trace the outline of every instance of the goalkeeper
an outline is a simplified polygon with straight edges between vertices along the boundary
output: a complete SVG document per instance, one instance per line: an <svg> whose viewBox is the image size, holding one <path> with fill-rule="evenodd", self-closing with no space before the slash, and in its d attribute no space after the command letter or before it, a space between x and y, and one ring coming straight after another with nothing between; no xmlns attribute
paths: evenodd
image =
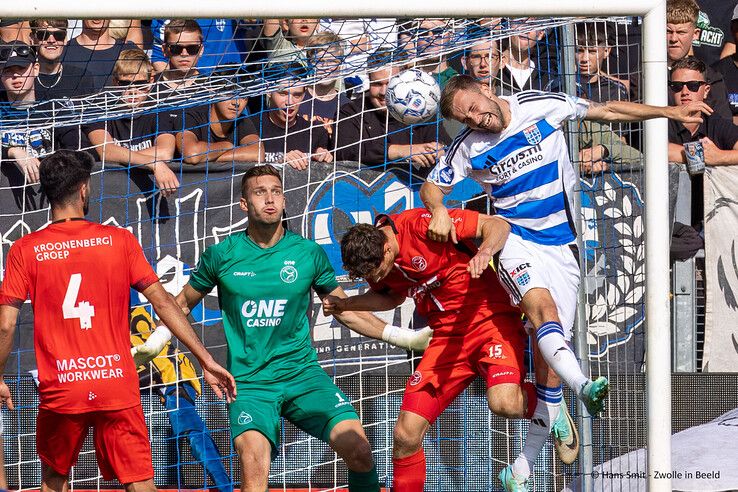
<svg viewBox="0 0 738 492"><path fill-rule="evenodd" d="M329 444L346 463L348 470L348 487L351 492L379 491L379 482L370 447L358 416L349 399L333 382L317 362L316 352L311 345L307 312L312 302L311 288L322 298L330 295L341 298L346 295L336 281L335 273L321 247L285 229L282 221L285 208L285 199L279 170L270 165L252 167L243 175L240 206L248 218L248 230L232 235L204 251L188 283L176 298L182 308L192 309L217 285L228 349L228 365L234 373L239 397L228 406L233 440L241 465L241 492L263 492L267 486L271 458L278 448L281 416L309 434ZM430 330L416 332L389 326L371 314L347 312L336 316L339 321L359 333L409 348L426 348Z"/></svg>
<svg viewBox="0 0 738 492"><path fill-rule="evenodd" d="M138 370L141 388L154 386L158 392L162 404L166 409L175 439L185 436L189 440L192 454L195 459L203 464L204 469L213 481L215 488L220 492L232 492L233 484L222 463L222 457L205 423L195 409L195 399L203 392L193 363L170 343L171 333L166 326L156 327L148 311L142 307L136 307L131 313L131 351ZM181 460L177 459L178 482L181 480Z"/></svg>

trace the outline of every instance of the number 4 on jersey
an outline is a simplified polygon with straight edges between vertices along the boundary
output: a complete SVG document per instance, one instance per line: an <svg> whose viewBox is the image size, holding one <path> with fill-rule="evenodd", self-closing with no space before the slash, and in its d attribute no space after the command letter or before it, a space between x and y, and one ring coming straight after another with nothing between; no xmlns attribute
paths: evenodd
<svg viewBox="0 0 738 492"><path fill-rule="evenodd" d="M92 318L95 314L94 306L90 305L89 301L82 301L76 305L82 278L82 274L76 273L71 275L62 306L64 319L79 319L81 329L87 330L92 328Z"/></svg>

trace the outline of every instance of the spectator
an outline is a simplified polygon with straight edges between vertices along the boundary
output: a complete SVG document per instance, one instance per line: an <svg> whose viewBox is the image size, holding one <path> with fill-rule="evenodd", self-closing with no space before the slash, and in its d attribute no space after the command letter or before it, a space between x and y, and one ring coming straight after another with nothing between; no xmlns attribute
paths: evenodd
<svg viewBox="0 0 738 492"><path fill-rule="evenodd" d="M579 162L581 171L590 174L600 173L613 168L617 171L641 165L642 161L642 155L639 150L629 145L608 125L595 121L581 120L577 129L577 133L579 145Z"/></svg>
<svg viewBox="0 0 738 492"><path fill-rule="evenodd" d="M235 161L252 162L263 162L264 156L264 151L256 129L253 124L243 113L247 103L245 98L235 98L228 100L220 101L207 105L189 108L185 112L184 128L176 137L177 150L186 164L197 164L207 162L231 162Z"/></svg>
<svg viewBox="0 0 738 492"><path fill-rule="evenodd" d="M319 19L267 19L264 23L261 41L268 52L269 62L286 62L297 61L305 67L308 63L307 57L304 51L310 38L314 34L319 23Z"/></svg>
<svg viewBox="0 0 738 492"><path fill-rule="evenodd" d="M328 132L331 133L339 108L350 101L345 91L340 73L344 53L340 38L328 30L315 35L307 43L307 52L317 80L313 85L307 87L305 98L301 104L298 112L306 121L323 124Z"/></svg>
<svg viewBox="0 0 738 492"><path fill-rule="evenodd" d="M624 83L608 75L603 65L608 59L611 49L608 42L608 36L603 22L578 24L576 31L576 57L578 72L578 96L597 102L606 102L610 100L629 100L628 89Z"/></svg>
<svg viewBox="0 0 738 492"><path fill-rule="evenodd" d="M200 73L197 67L204 50L203 35L200 25L195 20L181 19L174 19L165 26L162 47L162 51L168 62L158 77L159 86L163 92L170 92L184 87L188 87L195 83L195 79Z"/></svg>
<svg viewBox="0 0 738 492"><path fill-rule="evenodd" d="M369 71L370 87L364 96L353 101L341 108L334 135L337 142L336 155L338 160L358 161L364 164L379 164L406 159L421 167L428 168L432 167L443 153L442 148L450 142L450 138L442 126L435 123L407 126L390 117L386 110L385 94L389 78L400 70L396 67L385 68L380 65L388 59L389 53L381 51L373 54L369 61Z"/></svg>
<svg viewBox="0 0 738 492"><path fill-rule="evenodd" d="M694 44L693 51L695 56L709 66L713 65L721 59L731 55L736 51L734 41L730 35L730 25L733 11L736 4L736 0L699 0L700 12L698 19L698 26L700 33L698 42Z"/></svg>
<svg viewBox="0 0 738 492"><path fill-rule="evenodd" d="M464 53L461 59L462 66L468 74L478 80L487 82L490 87L497 93L497 79L500 67L501 55L497 41L493 39L488 38L477 43L469 47Z"/></svg>
<svg viewBox="0 0 738 492"><path fill-rule="evenodd" d="M130 49L137 49L134 43L125 43L112 37L109 31L109 21L101 19L85 19L83 23L83 28L81 34L70 41L66 48L62 62L65 67L73 66L83 71L85 77L89 77L96 92L112 82L112 73L122 51Z"/></svg>
<svg viewBox="0 0 738 492"><path fill-rule="evenodd" d="M110 20L109 28L110 30L110 35L115 39L117 39L135 44L139 49L144 49L144 42L143 33L141 27L141 20L133 19L117 19L115 20Z"/></svg>
<svg viewBox="0 0 738 492"><path fill-rule="evenodd" d="M109 121L96 122L86 126L85 130L100 159L109 163L116 163L133 166L143 166L152 171L157 187L164 196L170 196L179 186L179 182L174 172L168 167L167 162L173 158L175 143L175 138L166 118L159 118L158 113L143 111ZM113 70L113 79L116 87L122 92L121 99L130 110L139 109L147 101L153 82L153 68L146 54L141 49L122 50Z"/></svg>
<svg viewBox="0 0 738 492"><path fill-rule="evenodd" d="M170 342L166 342L160 351L147 363L139 365L135 358L142 393L150 387L158 394L161 402L164 407L175 437L188 439L193 457L203 464L204 471L210 476L214 483L214 488L219 492L233 492L232 482L221 462L222 458L208 428L195 407L195 401L202 393L201 385L194 365L190 359ZM131 310L131 342L134 347L141 347L151 342L158 330L147 308L139 306ZM183 460L176 460L178 482L183 478Z"/></svg>
<svg viewBox="0 0 738 492"><path fill-rule="evenodd" d="M694 0L667 0L667 51L668 63L670 67L676 62L690 55L692 51L692 43L699 38L699 30L697 26L699 7ZM726 88L720 73L708 67L706 73L706 80L712 89L707 92L708 96L705 102L711 106L715 112L724 118L732 118L732 113L727 98Z"/></svg>
<svg viewBox="0 0 738 492"><path fill-rule="evenodd" d="M536 49L537 43L546 35L544 30L536 30L519 35L510 36L508 46L503 52L502 61L502 68L500 72L500 93L507 95L526 90L542 90L548 86L551 78L545 67L539 67L532 59L537 53Z"/></svg>
<svg viewBox="0 0 738 492"><path fill-rule="evenodd" d="M416 44L417 56L424 57L438 53L438 55L419 62L417 67L435 76L442 90L450 78L458 74L458 73L453 67L449 66L445 52L451 41L450 20L432 19L424 19L420 22L417 34Z"/></svg>
<svg viewBox="0 0 738 492"><path fill-rule="evenodd" d="M303 170L307 169L311 160L318 162L333 162L333 157L329 150L330 144L330 138L327 131L321 123L312 124L298 115L298 111L305 96L305 87L284 87L267 95L268 111L252 118L253 125L259 129L265 153L264 163L285 163L296 169Z"/></svg>
<svg viewBox="0 0 738 492"><path fill-rule="evenodd" d="M734 53L718 61L713 67L717 71L722 75L725 84L729 102L731 109L734 123L738 123L738 53ZM735 42L738 43L738 3L734 9L732 15L732 19L730 25L731 34Z"/></svg>
<svg viewBox="0 0 738 492"><path fill-rule="evenodd" d="M31 32L29 21L18 19L2 19L0 22L0 42L7 43L22 42L29 45L32 45Z"/></svg>
<svg viewBox="0 0 738 492"><path fill-rule="evenodd" d="M210 73L215 66L241 64L241 53L235 41L238 24L236 20L228 19L196 19L203 37L203 50L196 66L200 72L206 75ZM152 61L156 71L160 72L166 69L168 65L167 57L163 51L163 45L166 40L165 34L166 26L173 20L169 19L153 19L151 26L153 36ZM179 39L168 40L175 44L180 43Z"/></svg>
<svg viewBox="0 0 738 492"><path fill-rule="evenodd" d="M38 183L39 158L49 155L57 148L77 148L88 145L85 137L80 144L79 128L61 127L52 123L54 117L64 119L64 111L54 111L54 102L37 103L35 91L36 79L39 72L39 65L36 61L36 53L32 47L24 43L17 42L0 48L4 61L0 77L9 105L0 105L2 160L12 160L30 183ZM48 127L28 128L31 120L38 121L44 119L50 122Z"/></svg>
<svg viewBox="0 0 738 492"><path fill-rule="evenodd" d="M31 21L32 38L38 51L39 73L35 85L36 96L38 100L56 99L86 95L95 92L90 78L84 76L84 70L72 64L64 66L62 60L67 42L68 21L61 19L38 19Z"/></svg>
<svg viewBox="0 0 738 492"><path fill-rule="evenodd" d="M683 143L697 141L703 143L705 164L710 166L738 164L738 126L716 114L703 115L703 122L699 124L684 124L669 120L669 160L675 162L685 162ZM707 81L705 64L694 57L689 56L673 63L669 88L674 95L676 104L682 106L697 101L707 101L711 86ZM692 177L692 225L699 229L704 214L703 195L703 182L702 175Z"/></svg>

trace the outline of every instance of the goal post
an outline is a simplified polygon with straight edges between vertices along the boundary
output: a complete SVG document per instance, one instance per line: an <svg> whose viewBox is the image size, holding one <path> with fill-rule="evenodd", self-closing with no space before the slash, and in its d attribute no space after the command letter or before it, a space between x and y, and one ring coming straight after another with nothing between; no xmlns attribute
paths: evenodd
<svg viewBox="0 0 738 492"><path fill-rule="evenodd" d="M594 0L560 0L548 2L525 0L503 2L407 0L372 0L364 2L337 2L333 0L255 0L247 2L204 2L200 0L130 0L110 3L76 2L61 3L57 0L28 0L23 2L1 2L0 18L166 18L174 16L182 18L213 18L352 17L384 18L389 17L482 17L490 16L515 17L562 16L591 17L618 15L634 15L643 17L642 46L644 103L654 105L667 105L666 16L666 0L622 0L606 3ZM645 196L648 207L645 215L646 347L646 372L648 487L651 491L671 491L671 479L656 479L654 470L671 471L671 344L669 292L669 231L668 189L667 122L663 118L646 122L644 126Z"/></svg>

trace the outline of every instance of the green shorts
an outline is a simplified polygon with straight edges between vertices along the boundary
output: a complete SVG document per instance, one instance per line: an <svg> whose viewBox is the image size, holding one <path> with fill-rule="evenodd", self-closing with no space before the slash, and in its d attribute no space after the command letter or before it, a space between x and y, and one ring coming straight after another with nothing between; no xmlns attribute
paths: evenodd
<svg viewBox="0 0 738 492"><path fill-rule="evenodd" d="M333 427L343 420L360 419L350 401L318 364L311 364L290 380L268 383L237 383L237 399L228 405L232 439L249 430L256 430L265 436L271 443L273 454L278 450L281 427L280 417L284 417L305 432L327 443Z"/></svg>

